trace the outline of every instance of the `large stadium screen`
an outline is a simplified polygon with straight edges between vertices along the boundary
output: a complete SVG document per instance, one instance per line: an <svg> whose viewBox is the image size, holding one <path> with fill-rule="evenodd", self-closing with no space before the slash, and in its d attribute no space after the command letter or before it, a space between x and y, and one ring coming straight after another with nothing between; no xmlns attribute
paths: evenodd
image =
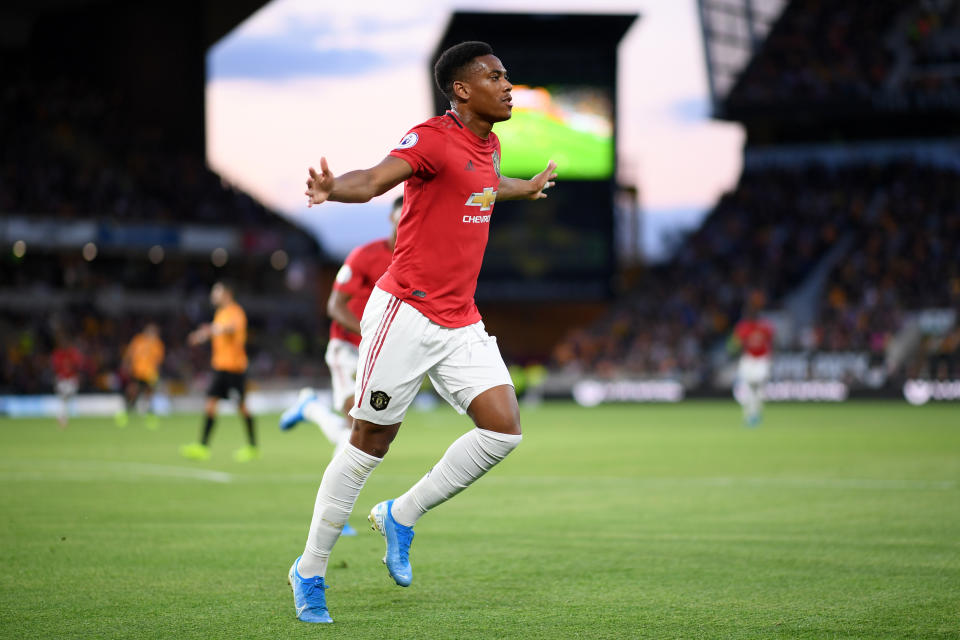
<svg viewBox="0 0 960 640"><path fill-rule="evenodd" d="M513 91L513 113L510 120L498 124L495 130L501 141L502 151L501 169L504 175L527 179L542 170L551 158L555 161L564 180L607 180L613 175L614 163L613 110L610 90L600 87L565 85L533 86L515 85Z"/></svg>

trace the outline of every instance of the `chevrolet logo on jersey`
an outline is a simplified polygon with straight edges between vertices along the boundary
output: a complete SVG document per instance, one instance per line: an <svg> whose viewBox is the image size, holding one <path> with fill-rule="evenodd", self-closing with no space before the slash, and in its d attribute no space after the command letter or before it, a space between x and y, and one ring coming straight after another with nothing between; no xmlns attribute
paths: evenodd
<svg viewBox="0 0 960 640"><path fill-rule="evenodd" d="M480 207L480 211L489 211L495 202L497 194L497 191L490 187L485 187L482 193L472 193L465 203L466 206L475 206Z"/></svg>

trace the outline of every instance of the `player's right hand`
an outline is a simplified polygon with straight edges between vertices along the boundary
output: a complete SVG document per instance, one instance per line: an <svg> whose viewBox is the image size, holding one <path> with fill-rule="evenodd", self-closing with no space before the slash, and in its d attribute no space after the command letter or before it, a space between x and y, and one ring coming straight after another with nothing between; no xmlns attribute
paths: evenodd
<svg viewBox="0 0 960 640"><path fill-rule="evenodd" d="M335 179L333 173L329 169L325 157L322 157L320 162L321 172L318 174L313 167L309 167L309 176L306 182L307 188L304 194L308 197L308 207L326 202L333 190Z"/></svg>

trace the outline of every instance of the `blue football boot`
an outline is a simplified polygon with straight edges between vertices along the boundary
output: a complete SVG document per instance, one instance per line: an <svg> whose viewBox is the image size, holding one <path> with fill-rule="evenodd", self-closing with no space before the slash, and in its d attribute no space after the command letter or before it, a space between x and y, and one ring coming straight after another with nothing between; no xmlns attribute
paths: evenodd
<svg viewBox="0 0 960 640"><path fill-rule="evenodd" d="M303 578L298 571L298 567L301 557L298 557L290 568L288 579L293 591L296 615L299 620L311 623L332 623L333 621L328 611L325 598L325 591L328 587L325 583L323 577L317 576L310 578Z"/></svg>
<svg viewBox="0 0 960 640"><path fill-rule="evenodd" d="M304 420L303 410L306 405L317 398L315 391L311 389L303 389L299 394L297 402L282 413L279 422L279 426L280 430L285 431L290 429L297 425L299 422Z"/></svg>
<svg viewBox="0 0 960 640"><path fill-rule="evenodd" d="M409 551L414 535L413 528L396 523L390 511L394 500L378 503L372 510L367 518L371 523L371 528L379 531L386 541L386 553L383 560L387 567L390 575L399 586L407 587L412 583L412 570L409 560Z"/></svg>

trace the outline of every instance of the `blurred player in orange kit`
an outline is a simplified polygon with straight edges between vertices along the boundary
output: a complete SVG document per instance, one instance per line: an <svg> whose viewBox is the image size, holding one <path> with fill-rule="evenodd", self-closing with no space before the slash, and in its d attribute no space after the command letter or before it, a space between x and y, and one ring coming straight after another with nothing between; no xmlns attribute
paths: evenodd
<svg viewBox="0 0 960 640"><path fill-rule="evenodd" d="M57 419L61 428L66 428L68 421L70 400L78 393L80 377L85 361L82 353L66 336L60 335L57 339L57 346L51 354L50 363L55 375L55 389L60 401L57 415Z"/></svg>
<svg viewBox="0 0 960 640"><path fill-rule="evenodd" d="M751 300L743 317L735 326L732 338L735 346L742 350L738 368L738 385L735 389L735 396L743 408L744 420L748 426L756 426L762 418L764 386L771 376L771 360L774 332L772 325L758 317L758 311L762 305L762 296L754 295Z"/></svg>
<svg viewBox="0 0 960 640"><path fill-rule="evenodd" d="M154 391L159 380L159 368L165 356L165 349L156 324L150 323L130 341L124 355L124 367L129 371L131 378L125 389L125 408L115 416L118 427L125 427L129 420L129 414L135 407L139 399L143 397L147 404L146 424L148 428L155 429L158 425L157 417L152 410L152 400Z"/></svg>
<svg viewBox="0 0 960 640"><path fill-rule="evenodd" d="M233 454L237 461L246 462L259 457L256 441L254 420L246 405L245 398L248 360L246 355L247 321L245 313L235 299L232 287L222 282L218 282L211 288L210 301L217 309L212 323L203 325L189 335L188 342L192 345L198 345L210 340L212 344L212 354L211 363L214 375L207 393L204 425L200 441L181 447L181 454L189 459L205 460L210 458L209 443L216 417L219 400L233 397L238 402L238 410L245 421L248 445Z"/></svg>

